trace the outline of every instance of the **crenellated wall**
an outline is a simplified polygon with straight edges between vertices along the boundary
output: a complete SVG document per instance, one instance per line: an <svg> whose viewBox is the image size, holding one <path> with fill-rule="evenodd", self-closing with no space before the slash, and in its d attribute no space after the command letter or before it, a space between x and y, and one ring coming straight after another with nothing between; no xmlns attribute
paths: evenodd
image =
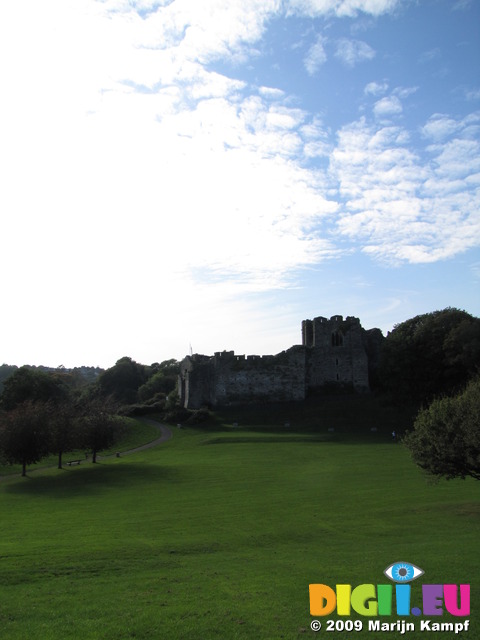
<svg viewBox="0 0 480 640"><path fill-rule="evenodd" d="M319 317L302 322L302 345L294 346L276 355L261 356L251 355L237 355L232 351L215 352L214 356L194 355L188 356L182 361L179 379L179 393L182 406L193 409L203 406L220 406L233 403L248 403L266 401L282 401L303 400L308 394L334 386L364 392L369 390L369 359L367 355L367 333L363 329L358 318L334 316L330 319Z"/></svg>
<svg viewBox="0 0 480 640"><path fill-rule="evenodd" d="M230 403L242 403L268 400L275 396L278 400L302 400L305 396L305 383L304 379L305 361L305 353L301 347L294 347L275 356L236 356L231 352L216 354L213 359L214 377L214 405L220 405Z"/></svg>

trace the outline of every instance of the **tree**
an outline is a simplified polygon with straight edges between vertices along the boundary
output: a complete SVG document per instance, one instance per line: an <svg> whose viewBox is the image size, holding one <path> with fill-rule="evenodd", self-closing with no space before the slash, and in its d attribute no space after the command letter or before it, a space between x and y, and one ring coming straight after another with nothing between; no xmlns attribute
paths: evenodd
<svg viewBox="0 0 480 640"><path fill-rule="evenodd" d="M11 464L22 464L22 476L26 476L26 467L39 461L49 453L48 413L45 404L31 401L27 401L7 412L0 415L0 450L5 461Z"/></svg>
<svg viewBox="0 0 480 640"><path fill-rule="evenodd" d="M179 364L175 359L171 359L162 362L161 364L155 363L150 366L151 375L145 384L138 389L138 397L140 401L145 402L159 396L157 394L167 395L176 388L179 371Z"/></svg>
<svg viewBox="0 0 480 640"><path fill-rule="evenodd" d="M81 432L81 441L83 446L92 451L92 462L96 463L98 452L113 445L117 438L119 433L119 425L114 413L114 407L112 403L99 398L90 398L84 405L82 409L82 414L79 419L80 423L79 427Z"/></svg>
<svg viewBox="0 0 480 640"><path fill-rule="evenodd" d="M47 404L48 416L48 425L50 449L50 453L58 455L58 469L62 469L62 458L63 454L81 446L80 434L78 429L77 410L71 397L67 397L58 402L51 402Z"/></svg>
<svg viewBox="0 0 480 640"><path fill-rule="evenodd" d="M433 401L427 408L420 411L414 423L414 430L406 435L404 442L411 452L414 462L430 474L448 479L472 477L480 481L480 376L469 383L465 390L456 396L439 398Z"/></svg>
<svg viewBox="0 0 480 640"><path fill-rule="evenodd" d="M62 464L62 456L73 444L73 433L72 429L74 410L72 399L72 391L69 385L71 381L71 376L60 368L53 372L42 371L25 366L17 370L5 381L3 393L1 399L3 407L9 412L22 406L26 403L38 403L40 409L47 418L50 453L59 454L59 469Z"/></svg>
<svg viewBox="0 0 480 640"><path fill-rule="evenodd" d="M399 401L412 401L418 405L432 400L436 396L443 394L450 394L460 390L477 373L480 360L480 320L463 311L451 307L443 310L417 316L398 325L387 336L383 344L379 374L382 390Z"/></svg>
<svg viewBox="0 0 480 640"><path fill-rule="evenodd" d="M59 400L67 395L68 389L61 374L50 374L45 372L34 370L26 366L24 366L17 370L4 381L4 387L1 399L1 403L4 409L8 411L27 401L39 401L44 403Z"/></svg>
<svg viewBox="0 0 480 640"><path fill-rule="evenodd" d="M101 394L105 397L113 396L118 401L129 405L137 401L137 389L146 382L147 378L146 367L136 362L129 357L123 357L117 361L115 365L102 373L99 377L98 382Z"/></svg>
<svg viewBox="0 0 480 640"><path fill-rule="evenodd" d="M9 365L4 363L0 367L0 395L3 391L4 385L4 381L15 372L18 368L16 365Z"/></svg>

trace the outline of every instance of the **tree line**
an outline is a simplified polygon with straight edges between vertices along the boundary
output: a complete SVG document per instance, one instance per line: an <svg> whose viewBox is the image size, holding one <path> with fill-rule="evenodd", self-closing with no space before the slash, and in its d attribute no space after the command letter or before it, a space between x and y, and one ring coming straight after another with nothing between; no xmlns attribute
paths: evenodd
<svg viewBox="0 0 480 640"><path fill-rule="evenodd" d="M438 396L460 392L473 377L479 373L480 361L480 319L456 308L447 308L443 310L419 315L395 326L382 343L377 375L377 391L393 403L402 403L409 402L418 406L425 405Z"/></svg>
<svg viewBox="0 0 480 640"><path fill-rule="evenodd" d="M395 404L410 403L418 410L412 427L403 440L410 451L414 462L430 475L449 479L470 477L480 480L480 319L456 308L448 308L440 311L419 315L396 326L386 338L382 346L379 368L379 392Z"/></svg>
<svg viewBox="0 0 480 640"><path fill-rule="evenodd" d="M58 455L58 468L62 468L62 460L65 453L76 451L91 453L92 461L96 462L98 452L112 446L122 433L122 421L120 416L131 411L131 402L144 402L143 411L158 410L166 404L167 395L175 388L177 363L173 360L153 364L148 367L126 357L120 359L114 366L96 376L94 382L78 385L78 376L73 376L62 367L54 370L24 366L16 369L3 382L3 390L0 397L0 458L5 463L22 465L22 475L26 475L26 467L36 463L49 455Z"/></svg>

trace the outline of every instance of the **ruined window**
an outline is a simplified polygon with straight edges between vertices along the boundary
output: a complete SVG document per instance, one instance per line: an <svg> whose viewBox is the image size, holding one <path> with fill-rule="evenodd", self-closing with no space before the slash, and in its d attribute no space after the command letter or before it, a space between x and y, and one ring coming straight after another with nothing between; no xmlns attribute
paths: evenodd
<svg viewBox="0 0 480 640"><path fill-rule="evenodd" d="M337 346L343 346L343 336L340 332L336 331L332 333L332 346L336 347Z"/></svg>

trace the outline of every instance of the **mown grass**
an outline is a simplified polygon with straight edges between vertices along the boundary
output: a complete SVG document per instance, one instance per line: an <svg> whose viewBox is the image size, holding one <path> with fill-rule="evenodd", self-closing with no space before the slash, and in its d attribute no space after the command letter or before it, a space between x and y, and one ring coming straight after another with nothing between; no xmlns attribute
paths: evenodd
<svg viewBox="0 0 480 640"><path fill-rule="evenodd" d="M176 430L172 439L157 448L87 466L39 472L26 479L12 478L0 484L0 552L2 593L0 620L3 638L10 640L67 638L106 639L294 639L311 637L308 595L308 583L385 583L384 569L395 560L407 560L421 567L426 573L412 588L414 595L422 583L472 583L471 638L479 634L478 597L480 513L478 486L474 481L428 483L401 445L389 442L388 433L343 431L328 432L323 426L315 432L299 422L297 430L273 424L230 426L230 416L223 414L204 428ZM374 633L337 632L326 635L333 638L374 638ZM394 632L380 635L388 639L404 637ZM426 633L409 634L409 638L423 638Z"/></svg>

